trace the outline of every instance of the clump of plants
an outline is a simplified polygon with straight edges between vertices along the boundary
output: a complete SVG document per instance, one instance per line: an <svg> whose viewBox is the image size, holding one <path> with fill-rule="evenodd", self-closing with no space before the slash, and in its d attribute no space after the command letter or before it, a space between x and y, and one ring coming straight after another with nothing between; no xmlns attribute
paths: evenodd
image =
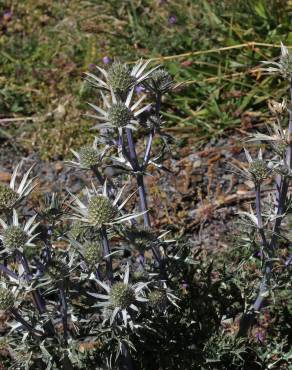
<svg viewBox="0 0 292 370"><path fill-rule="evenodd" d="M140 61L131 67L116 60L106 69L96 67L96 71L85 74L88 81L100 94L102 106L89 103L94 112L89 116L95 121L98 133L92 145L72 150L73 159L67 163L77 170L88 171L95 179L78 194L51 194L44 196L35 214L29 214L23 205L36 185L36 178L31 177L32 168L26 172L17 186L19 165L13 175L10 186L0 185L1 227L1 272L0 305L3 337L0 346L1 366L14 369L248 369L274 365L252 336L245 337L255 321L255 316L262 306L256 303L251 310L246 310L246 295L240 290L245 281L240 269L236 276L232 258L223 262L213 260L199 250L191 250L187 238L178 239L164 230L155 230L152 225L145 179L149 166L154 166L163 174L163 159L170 142L162 131L161 106L162 98L175 86L171 76L160 66L149 69L149 62ZM291 145L289 135L281 128L279 120L276 131L281 137L272 141L279 152L279 144L284 145L283 156L273 158L272 165L266 165L261 154L254 162L247 153L250 164L248 173L255 182L257 198L255 214L246 215L253 221L262 239L261 246L263 269L263 279L260 290L261 302L272 287L271 282L275 265L281 272L281 282L287 281L287 268L277 260L276 254L283 215L289 212L288 189L291 167ZM260 199L262 181L276 171L278 175L276 229L265 231L267 216L261 216ZM284 367L289 361L284 336L278 342L271 361L280 361ZM158 150L153 148L153 139L159 135L163 146ZM267 233L271 236L272 249L267 242ZM286 357L279 358L284 352ZM288 236L280 235L287 240Z"/></svg>

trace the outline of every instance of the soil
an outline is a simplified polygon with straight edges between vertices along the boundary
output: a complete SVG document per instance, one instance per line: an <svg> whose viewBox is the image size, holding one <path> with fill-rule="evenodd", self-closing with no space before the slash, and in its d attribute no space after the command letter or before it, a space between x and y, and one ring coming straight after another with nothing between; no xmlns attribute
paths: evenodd
<svg viewBox="0 0 292 370"><path fill-rule="evenodd" d="M198 150L190 139L187 145L181 148L175 147L164 164L168 171L158 171L154 167L149 169L149 175L145 179L145 183L148 190L149 206L153 226L160 230L171 230L178 234L189 236L190 243L195 247L201 247L208 250L216 250L228 247L228 241L234 226L234 221L240 209L248 209L250 203L254 198L253 184L233 173L230 164L236 165L241 167L246 166L245 156L242 149L246 135L234 132L230 136L209 142ZM27 154L5 141L2 145L0 159L0 180L8 182L14 166L23 159L23 171L34 164L33 172L39 178L39 189L43 192L70 192L76 194L85 186L89 186L94 177L90 171L83 171L68 167L64 161L58 160L49 162L40 160L37 153ZM27 209L34 208L33 203ZM271 188L272 184L266 185Z"/></svg>

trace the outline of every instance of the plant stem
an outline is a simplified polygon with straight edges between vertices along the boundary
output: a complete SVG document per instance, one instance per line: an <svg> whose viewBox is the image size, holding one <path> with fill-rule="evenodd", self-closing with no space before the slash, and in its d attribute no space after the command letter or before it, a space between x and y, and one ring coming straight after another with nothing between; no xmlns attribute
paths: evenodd
<svg viewBox="0 0 292 370"><path fill-rule="evenodd" d="M18 322L22 324L28 331L35 335L42 336L43 334L43 333L37 330L25 320L23 318L18 312L15 308L11 308L10 311Z"/></svg>
<svg viewBox="0 0 292 370"><path fill-rule="evenodd" d="M66 297L65 292L63 287L61 287L59 288L61 307L62 319L63 325L64 337L65 343L67 343L68 335L68 328L67 313L68 309Z"/></svg>
<svg viewBox="0 0 292 370"><path fill-rule="evenodd" d="M255 320L256 312L260 311L265 302L269 288L269 280L273 265L273 261L266 261L263 277L260 286L258 295L251 309L243 315L240 324L240 328L237 336L246 336L250 327L252 326ZM281 225L285 211L287 197L289 186L289 179L281 176L281 182L278 176L276 179L276 197L277 217L273 228L273 232L269 246L269 253L271 258L273 256L276 248ZM292 110L289 111L289 119L288 136L287 141L288 145L286 153L286 163L291 171L292 167ZM292 101L292 82L290 85L290 91L291 103ZM260 202L258 201L256 196L256 203ZM257 194L259 192L259 188L256 193Z"/></svg>
<svg viewBox="0 0 292 370"><path fill-rule="evenodd" d="M19 278L17 274L14 272L8 269L5 265L1 264L0 265L0 270L9 276L15 279L18 279Z"/></svg>
<svg viewBox="0 0 292 370"><path fill-rule="evenodd" d="M28 283L31 279L31 274L27 259L23 253L17 252L17 257L19 261L22 265L25 272L25 278ZM45 312L45 305L43 300L38 290L33 290L32 293L33 299L36 306L38 310L41 314Z"/></svg>
<svg viewBox="0 0 292 370"><path fill-rule="evenodd" d="M100 231L101 236L103 245L104 257L105 255L108 277L110 282L114 281L113 280L113 276L112 259L110 255L110 248L107 235L107 231L106 231L105 227L102 227Z"/></svg>

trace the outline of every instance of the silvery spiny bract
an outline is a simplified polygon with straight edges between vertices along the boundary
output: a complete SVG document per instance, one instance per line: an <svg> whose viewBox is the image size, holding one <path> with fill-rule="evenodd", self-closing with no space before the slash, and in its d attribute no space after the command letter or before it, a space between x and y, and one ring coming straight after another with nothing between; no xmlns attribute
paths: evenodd
<svg viewBox="0 0 292 370"><path fill-rule="evenodd" d="M122 134L122 129L124 128L137 129L138 122L137 120L138 116L149 108L152 104L149 104L137 110L136 110L144 99L147 97L144 95L134 103L131 106L134 90L135 89L131 89L127 96L125 101L119 101L113 91L111 91L110 99L105 95L101 92L105 108L103 109L93 104L89 103L89 104L99 115L88 115L89 117L105 122L103 123L99 123L92 128L103 129L101 128L118 129L119 134Z"/></svg>
<svg viewBox="0 0 292 370"><path fill-rule="evenodd" d="M273 74L278 74L282 76L285 79L291 82L292 80L292 56L289 52L288 48L281 43L281 54L278 62L266 61L262 62L266 65L270 65L270 67L264 68L261 69L264 71Z"/></svg>
<svg viewBox="0 0 292 370"><path fill-rule="evenodd" d="M240 175L241 175L254 182L256 185L261 183L264 180L271 174L271 170L266 162L263 158L262 152L261 148L259 151L258 156L256 159L252 159L252 158L248 150L244 149L246 157L248 161L249 167L242 170L242 169L238 167L236 167L236 171L238 171Z"/></svg>
<svg viewBox="0 0 292 370"><path fill-rule="evenodd" d="M141 60L136 63L132 69L128 66L117 61L116 61L109 67L108 72L104 69L97 66L96 67L101 73L105 79L105 81L101 79L95 75L91 73L86 73L88 81L94 86L101 89L105 89L114 93L124 100L128 93L134 86L139 84L147 79L159 66L157 66L146 72L145 71L147 67L151 60L144 62Z"/></svg>
<svg viewBox="0 0 292 370"><path fill-rule="evenodd" d="M91 293L91 295L104 301L97 304L98 307L102 307L106 309L110 308L113 310L110 314L110 324L112 325L115 319L118 319L118 314L121 313L123 322L126 327L129 321L130 325L132 325L131 322L131 312L139 312L139 309L136 304L140 302L143 303L148 301L143 292L148 283L139 282L135 284L129 284L129 267L127 264L124 276L123 281L115 283L111 286L99 280L94 280L106 291L107 295L103 294L99 294Z"/></svg>
<svg viewBox="0 0 292 370"><path fill-rule="evenodd" d="M35 187L34 178L29 179L29 176L33 167L30 168L24 175L19 185L16 185L16 180L19 170L21 166L21 163L19 163L13 172L9 186L4 184L0 183L0 212L4 210L8 210L16 205L15 204L29 194Z"/></svg>
<svg viewBox="0 0 292 370"><path fill-rule="evenodd" d="M123 203L119 203L122 194L125 186L119 191L114 200L108 197L107 182L104 183L102 195L101 193L100 195L94 186L91 190L87 189L87 205L82 202L79 198L73 196L73 201L77 206L70 206L76 213L74 219L76 219L93 226L99 229L105 226L111 226L111 225L128 221L143 214L144 213L132 214L126 214L122 215L120 212L133 194L130 195Z"/></svg>
<svg viewBox="0 0 292 370"><path fill-rule="evenodd" d="M78 152L72 149L71 150L71 151L75 157L76 157L77 161L68 161L67 163L71 166L79 167L82 169L91 169L95 167L100 165L105 154L108 149L106 145L102 150L99 150L98 145L98 140L96 137L92 145L92 146L82 146Z"/></svg>

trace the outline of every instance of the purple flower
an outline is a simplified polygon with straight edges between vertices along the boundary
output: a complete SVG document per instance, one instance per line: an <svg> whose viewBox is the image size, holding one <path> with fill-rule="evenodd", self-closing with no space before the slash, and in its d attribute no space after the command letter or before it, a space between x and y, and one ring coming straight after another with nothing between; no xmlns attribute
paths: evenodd
<svg viewBox="0 0 292 370"><path fill-rule="evenodd" d="M256 333L256 337L258 341L262 344L264 343L265 339L265 335L264 331L260 328L259 328Z"/></svg>
<svg viewBox="0 0 292 370"><path fill-rule="evenodd" d="M137 95L141 95L145 89L143 86L139 85L135 87L135 91Z"/></svg>
<svg viewBox="0 0 292 370"><path fill-rule="evenodd" d="M168 18L168 23L170 26L174 25L177 21L177 17L174 15L170 15Z"/></svg>
<svg viewBox="0 0 292 370"><path fill-rule="evenodd" d="M102 58L103 63L107 65L108 64L112 61L111 60L108 56L106 56Z"/></svg>
<svg viewBox="0 0 292 370"><path fill-rule="evenodd" d="M9 11L5 11L3 15L3 19L7 21L11 20L12 16L12 12L8 10Z"/></svg>
<svg viewBox="0 0 292 370"><path fill-rule="evenodd" d="M285 266L288 267L292 262L292 254L290 254L288 258L285 262Z"/></svg>
<svg viewBox="0 0 292 370"><path fill-rule="evenodd" d="M94 70L95 66L95 64L91 63L88 65L88 69L91 71Z"/></svg>

